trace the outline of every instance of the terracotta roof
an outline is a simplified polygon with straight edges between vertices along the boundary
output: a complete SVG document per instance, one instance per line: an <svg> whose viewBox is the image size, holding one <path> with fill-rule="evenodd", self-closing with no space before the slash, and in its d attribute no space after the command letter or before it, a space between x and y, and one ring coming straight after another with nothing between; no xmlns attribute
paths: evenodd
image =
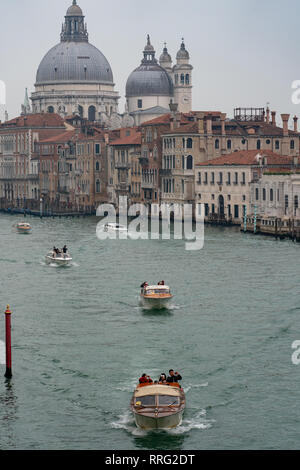
<svg viewBox="0 0 300 470"><path fill-rule="evenodd" d="M206 162L200 163L195 166L211 166L234 165L259 165L258 160L259 156L263 157L267 157L267 165L281 165L290 164L293 162L293 158L289 156L282 156L266 149L261 151L257 150L248 150L242 151L234 152L230 154L222 156Z"/></svg>
<svg viewBox="0 0 300 470"><path fill-rule="evenodd" d="M140 126L142 127L150 125L169 124L170 124L171 113L169 113L160 116L151 120L145 122ZM187 117L192 115L185 113L187 114L180 113L180 122L183 123L189 123L190 121Z"/></svg>
<svg viewBox="0 0 300 470"><path fill-rule="evenodd" d="M115 140L111 142L112 147L113 146L126 145L141 145L141 133L136 133L134 134L129 136L125 136Z"/></svg>
<svg viewBox="0 0 300 470"><path fill-rule="evenodd" d="M76 135L76 131L74 130L70 131L66 131L62 133L58 134L40 141L39 143L41 144L48 143L64 143L69 141Z"/></svg>
<svg viewBox="0 0 300 470"><path fill-rule="evenodd" d="M64 127L64 119L57 114L51 113L39 113L37 114L30 114L22 116L17 117L11 120L5 122L0 125L4 128L7 127L41 127L39 128L46 127Z"/></svg>

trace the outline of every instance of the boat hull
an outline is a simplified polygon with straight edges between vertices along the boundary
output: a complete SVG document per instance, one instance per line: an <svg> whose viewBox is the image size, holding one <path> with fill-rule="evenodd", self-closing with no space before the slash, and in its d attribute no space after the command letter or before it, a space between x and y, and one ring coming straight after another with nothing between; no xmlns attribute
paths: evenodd
<svg viewBox="0 0 300 470"><path fill-rule="evenodd" d="M65 266L69 264L72 260L72 258L65 258L67 259L59 258L55 258L48 256L45 257L46 263L51 264L56 264L61 266Z"/></svg>
<svg viewBox="0 0 300 470"><path fill-rule="evenodd" d="M140 428L145 430L158 429L170 429L174 428L178 426L182 423L183 411L178 412L168 416L156 417L151 417L135 413L134 415L136 426Z"/></svg>
<svg viewBox="0 0 300 470"><path fill-rule="evenodd" d="M164 297L158 298L160 297L154 298L147 298L141 295L141 303L145 308L154 309L167 309L170 305L172 297Z"/></svg>

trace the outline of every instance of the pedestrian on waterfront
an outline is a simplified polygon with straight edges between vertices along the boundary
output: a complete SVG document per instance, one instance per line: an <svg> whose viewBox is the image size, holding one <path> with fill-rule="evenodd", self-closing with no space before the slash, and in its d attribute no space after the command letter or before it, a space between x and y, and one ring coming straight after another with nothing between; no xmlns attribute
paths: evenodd
<svg viewBox="0 0 300 470"><path fill-rule="evenodd" d="M170 383L176 383L180 380L182 380L182 376L177 372L173 372L175 371L172 369L169 370L169 375L167 379L167 382Z"/></svg>

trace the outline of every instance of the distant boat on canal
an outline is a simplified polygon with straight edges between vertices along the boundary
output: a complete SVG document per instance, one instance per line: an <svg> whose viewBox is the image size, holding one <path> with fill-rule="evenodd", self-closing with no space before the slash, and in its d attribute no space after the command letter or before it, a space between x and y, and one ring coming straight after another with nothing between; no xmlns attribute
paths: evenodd
<svg viewBox="0 0 300 470"><path fill-rule="evenodd" d="M69 253L65 253L61 251L57 253L53 250L47 254L45 258L47 264L52 264L52 263L57 265L64 266L68 265L72 262L72 258Z"/></svg>
<svg viewBox="0 0 300 470"><path fill-rule="evenodd" d="M146 430L155 429L167 429L174 428L181 424L185 407L185 393L178 383L167 384L155 383L138 384L134 392L131 401L130 406L133 413L136 425L141 428Z"/></svg>
<svg viewBox="0 0 300 470"><path fill-rule="evenodd" d="M123 225L116 223L108 223L104 225L104 231L109 232L126 232L128 231L126 227Z"/></svg>
<svg viewBox="0 0 300 470"><path fill-rule="evenodd" d="M163 309L168 307L173 296L170 291L170 287L166 285L160 283L156 285L149 285L146 283L141 284L141 295L140 293L141 300L141 304L146 307L156 309Z"/></svg>
<svg viewBox="0 0 300 470"><path fill-rule="evenodd" d="M27 234L31 232L32 228L30 224L29 223L21 222L16 225L16 227L18 232L23 234Z"/></svg>

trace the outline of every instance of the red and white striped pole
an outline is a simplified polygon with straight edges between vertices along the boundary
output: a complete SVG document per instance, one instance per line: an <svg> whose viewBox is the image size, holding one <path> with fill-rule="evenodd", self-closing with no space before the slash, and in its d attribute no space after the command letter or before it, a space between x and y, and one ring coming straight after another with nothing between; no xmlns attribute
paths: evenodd
<svg viewBox="0 0 300 470"><path fill-rule="evenodd" d="M12 365L11 344L11 312L10 307L8 304L5 313L5 320L6 340L6 371L4 376L9 380L12 376Z"/></svg>

